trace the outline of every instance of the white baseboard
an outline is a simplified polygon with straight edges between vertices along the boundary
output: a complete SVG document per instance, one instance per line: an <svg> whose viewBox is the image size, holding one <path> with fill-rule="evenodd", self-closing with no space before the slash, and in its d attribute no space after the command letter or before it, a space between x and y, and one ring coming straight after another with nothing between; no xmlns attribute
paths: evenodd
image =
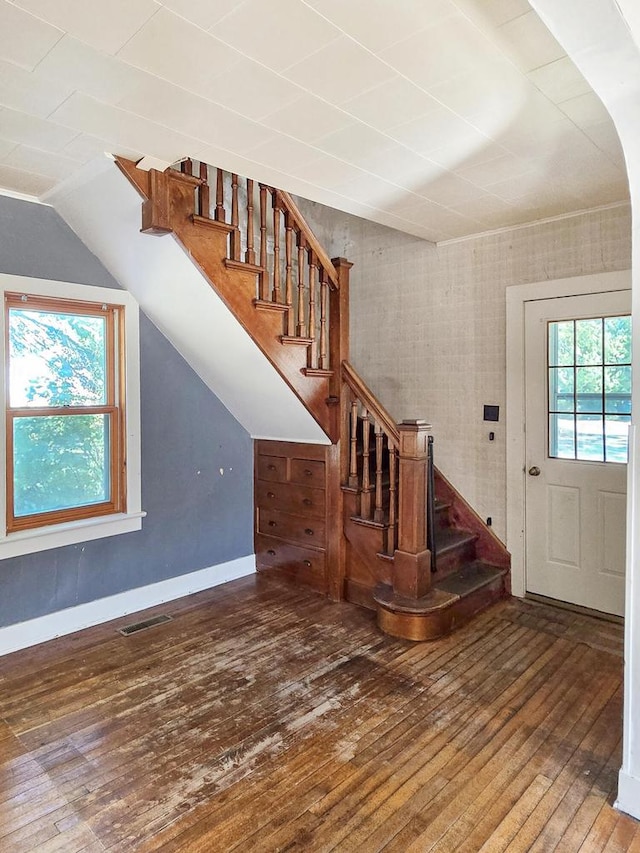
<svg viewBox="0 0 640 853"><path fill-rule="evenodd" d="M634 777L623 770L619 770L618 794L617 799L614 805L619 810L635 818L640 820L640 778Z"/></svg>
<svg viewBox="0 0 640 853"><path fill-rule="evenodd" d="M250 555L190 573L72 607L0 629L0 656L129 614L255 573L255 555Z"/></svg>

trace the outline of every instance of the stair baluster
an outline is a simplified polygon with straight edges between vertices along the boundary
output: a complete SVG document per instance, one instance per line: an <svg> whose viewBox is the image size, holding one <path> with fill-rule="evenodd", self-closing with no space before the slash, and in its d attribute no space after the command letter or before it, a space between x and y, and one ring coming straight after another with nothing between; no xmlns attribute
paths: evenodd
<svg viewBox="0 0 640 853"><path fill-rule="evenodd" d="M270 300L270 287L267 258L267 188L264 184L260 184L260 266L262 269L260 276L260 299L265 302Z"/></svg>
<svg viewBox="0 0 640 853"><path fill-rule="evenodd" d="M226 220L226 215L224 205L224 173L222 169L218 168L216 170L216 197L215 220L224 223Z"/></svg>
<svg viewBox="0 0 640 853"><path fill-rule="evenodd" d="M280 238L281 210L274 195L272 199L273 203L273 293L272 297L274 302L279 304L282 302L281 285L280 250Z"/></svg>
<svg viewBox="0 0 640 853"><path fill-rule="evenodd" d="M386 555L393 556L397 545L397 449L389 444L388 450L389 456L389 512L388 521L389 527Z"/></svg>
<svg viewBox="0 0 640 853"><path fill-rule="evenodd" d="M321 266L320 271L320 335L319 358L319 366L321 370L327 370L329 366L327 347L327 291L328 287L326 279L326 271Z"/></svg>
<svg viewBox="0 0 640 853"><path fill-rule="evenodd" d="M357 449L358 417L359 403L354 397L351 402L350 413L350 461L348 483L349 487L355 489L359 486L358 470Z"/></svg>
<svg viewBox="0 0 640 853"><path fill-rule="evenodd" d="M307 338L307 328L305 314L305 283L304 279L306 242L303 234L298 231L298 292L297 315L298 319L297 328L297 336L303 338Z"/></svg>
<svg viewBox="0 0 640 853"><path fill-rule="evenodd" d="M317 296L316 292L317 274L317 263L315 254L310 249L309 254L309 305L308 320L309 326L308 331L311 342L308 353L308 366L311 368L317 368L317 354L316 317L316 302Z"/></svg>
<svg viewBox="0 0 640 853"><path fill-rule="evenodd" d="M293 226L291 216L289 212L285 212L285 298L287 307L286 324L286 334L290 337L295 336L295 319L293 301Z"/></svg>
<svg viewBox="0 0 640 853"><path fill-rule="evenodd" d="M256 255L254 245L254 181L251 179L247 179L247 227L246 246L245 261L249 264L255 265L256 261Z"/></svg>
<svg viewBox="0 0 640 853"><path fill-rule="evenodd" d="M231 234L231 259L235 261L240 261L241 249L241 234L239 226L238 195L238 190L239 186L237 174L232 174L232 188L231 211L231 224L234 229Z"/></svg>
<svg viewBox="0 0 640 853"><path fill-rule="evenodd" d="M376 460L375 481L375 498L374 521L378 523L382 523L384 519L383 510L383 487L382 483L383 471L383 435L382 428L378 422L375 422L374 432L375 436L375 456Z"/></svg>
<svg viewBox="0 0 640 853"><path fill-rule="evenodd" d="M199 173L201 181L201 185L198 189L198 213L202 218L210 218L210 189L208 181L208 167L206 163L201 162L199 166Z"/></svg>

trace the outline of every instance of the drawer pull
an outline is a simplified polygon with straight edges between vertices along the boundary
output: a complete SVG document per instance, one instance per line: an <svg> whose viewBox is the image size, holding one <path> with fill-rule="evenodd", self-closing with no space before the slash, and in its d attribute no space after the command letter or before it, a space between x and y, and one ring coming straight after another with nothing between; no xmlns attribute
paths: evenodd
<svg viewBox="0 0 640 853"><path fill-rule="evenodd" d="M303 562L305 566L310 568L312 565L311 561L307 559L306 558Z"/></svg>
<svg viewBox="0 0 640 853"><path fill-rule="evenodd" d="M274 498L275 498L275 493L274 493L270 491L267 493L267 497L271 499Z"/></svg>
<svg viewBox="0 0 640 853"><path fill-rule="evenodd" d="M276 470L276 466L273 464L271 463L267 465L268 470L274 471Z"/></svg>
<svg viewBox="0 0 640 853"><path fill-rule="evenodd" d="M267 554L271 556L275 556L276 554L275 550L271 549L270 548L267 552Z"/></svg>
<svg viewBox="0 0 640 853"><path fill-rule="evenodd" d="M314 535L314 533L313 529L309 528L306 528L305 531L306 534L310 536Z"/></svg>
<svg viewBox="0 0 640 853"><path fill-rule="evenodd" d="M306 499L303 499L303 504L307 506L311 506L312 504L312 500L308 498L304 498Z"/></svg>
<svg viewBox="0 0 640 853"><path fill-rule="evenodd" d="M304 475L308 477L312 476L313 474L313 472L309 469L305 469L304 471Z"/></svg>
<svg viewBox="0 0 640 853"><path fill-rule="evenodd" d="M277 526L277 522L272 520L270 520L267 525L273 528L274 528Z"/></svg>

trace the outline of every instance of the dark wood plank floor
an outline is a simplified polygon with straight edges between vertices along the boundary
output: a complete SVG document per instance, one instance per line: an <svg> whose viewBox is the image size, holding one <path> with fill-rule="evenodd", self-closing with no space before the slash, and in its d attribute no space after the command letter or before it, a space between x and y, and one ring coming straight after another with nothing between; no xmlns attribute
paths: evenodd
<svg viewBox="0 0 640 853"><path fill-rule="evenodd" d="M4 853L89 853L95 851L209 853L219 851L435 851L453 853L640 851L640 825L612 808L620 756L622 683L621 626L519 600L501 603L451 637L432 643L415 645L381 636L369 612L347 605L333 605L315 595L263 578L248 578L146 612L169 612L173 621L125 638L114 630L134 620L123 619L0 659L0 850Z"/></svg>

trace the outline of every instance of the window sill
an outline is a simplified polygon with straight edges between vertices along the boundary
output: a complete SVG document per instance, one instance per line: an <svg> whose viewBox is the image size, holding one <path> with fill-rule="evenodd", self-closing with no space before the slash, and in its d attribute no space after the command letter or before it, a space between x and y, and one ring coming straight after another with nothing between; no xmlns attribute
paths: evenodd
<svg viewBox="0 0 640 853"><path fill-rule="evenodd" d="M123 513L76 521L9 534L0 540L0 560L51 549L135 531L142 529L142 519L147 513L139 512Z"/></svg>

